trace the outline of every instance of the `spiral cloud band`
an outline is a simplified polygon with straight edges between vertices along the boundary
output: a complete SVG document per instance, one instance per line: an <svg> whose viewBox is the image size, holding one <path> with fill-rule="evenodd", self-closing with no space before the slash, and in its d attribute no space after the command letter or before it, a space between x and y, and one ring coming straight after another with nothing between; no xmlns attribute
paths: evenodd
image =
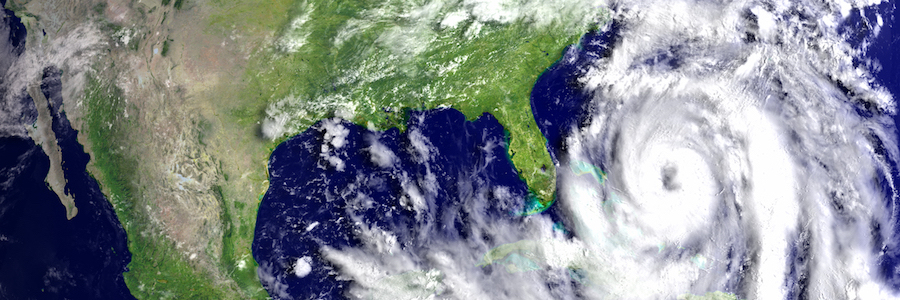
<svg viewBox="0 0 900 300"><path fill-rule="evenodd" d="M260 206L253 250L262 284L278 299L900 299L900 278L895 179L898 154L894 96L874 78L881 65L865 53L891 16L890 5L845 1L619 1L606 4L613 19L568 48L560 61L540 76L532 92L532 110L558 170L557 201L541 214L522 213L529 193L507 156L502 124L487 113L472 122L452 108L412 112L406 131L376 131L338 119L324 120L275 148L269 163L270 187ZM844 29L853 18L868 29L863 32Z"/></svg>
<svg viewBox="0 0 900 300"><path fill-rule="evenodd" d="M604 293L629 299L674 297L671 291L727 290L751 299L890 299L889 279L878 271L892 234L893 214L887 202L894 201L894 187L890 180L891 162L898 156L893 122L888 115L895 109L891 94L873 84L868 70L852 63L862 55L839 34L838 24L863 3L816 3L803 1L719 3L684 1L623 4L620 10L621 33L606 55L596 60L581 79L592 99L589 119L568 138L561 160L560 201L574 221L576 234L600 263L595 276ZM602 180L579 172L581 164L592 164L605 171Z"/></svg>

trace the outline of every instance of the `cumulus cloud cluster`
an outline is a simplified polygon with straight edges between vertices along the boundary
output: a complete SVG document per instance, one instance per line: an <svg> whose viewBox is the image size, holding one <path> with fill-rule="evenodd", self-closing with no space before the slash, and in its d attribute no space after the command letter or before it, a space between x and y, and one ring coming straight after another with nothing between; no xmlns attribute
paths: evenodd
<svg viewBox="0 0 900 300"><path fill-rule="evenodd" d="M388 147L385 135L369 135L363 148L369 162L390 176L358 173L350 183L341 186L328 201L348 200L346 216L332 222L355 224L349 235L361 242L352 246L322 246L317 239L309 252L323 260L311 262L291 257L292 271L306 279L328 273L351 285L341 297L368 299L670 299L695 295L749 299L791 299L808 297L832 299L896 299L895 274L880 272L891 255L898 255L890 207L897 200L891 175L898 156L895 126L890 116L896 109L893 96L877 84L862 61L862 49L848 44L837 28L854 10L872 3L841 1L665 1L618 1L612 10L617 30L602 53L582 53L574 46L561 63L588 59L577 80L588 97L586 120L568 129L564 147L553 149L559 161L559 196L554 213L512 218L491 213L491 205L513 206L525 197L510 186L481 186L479 171L448 173L444 157L453 153L421 127L412 126L403 138L402 149ZM440 24L451 29L471 17L485 23L564 13L566 4L470 1L441 18ZM377 213L392 220L406 220L402 212L415 215L403 228L392 228L389 221L374 221L361 211L376 211L380 204L374 199L393 179L402 191L395 208ZM267 266L261 269L271 295L290 300L285 274ZM325 121L320 129L329 150L356 138L332 121ZM491 140L469 150L490 152L503 142ZM416 172L398 172L398 164L405 159L416 162ZM497 156L483 155L474 170L489 170L485 162L498 162ZM315 231L338 225L302 225ZM446 178L453 178L454 194L448 194ZM458 202L437 203L444 196Z"/></svg>

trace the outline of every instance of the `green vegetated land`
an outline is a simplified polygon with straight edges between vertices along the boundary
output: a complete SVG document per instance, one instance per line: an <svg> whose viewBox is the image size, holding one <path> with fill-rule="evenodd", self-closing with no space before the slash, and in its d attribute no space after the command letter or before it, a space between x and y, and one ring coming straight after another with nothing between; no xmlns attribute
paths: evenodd
<svg viewBox="0 0 900 300"><path fill-rule="evenodd" d="M126 146L140 141L132 141L128 135L138 126L133 118L125 118L123 113L130 105L125 102L120 89L113 83L94 76L89 76L84 92L84 130L92 146L93 162L98 172L93 174L102 185L107 198L114 206L116 213L128 235L128 248L132 255L129 271L124 274L126 282L133 295L140 299L175 298L190 298L223 299L222 290L216 289L208 276L198 271L182 259L182 254L177 251L174 243L156 232L151 226L151 221L136 199L140 198L141 188L138 184L140 174L135 174L133 166L137 165L136 158L129 155L123 150Z"/></svg>
<svg viewBox="0 0 900 300"><path fill-rule="evenodd" d="M256 208L247 206L244 202L232 200L237 196L228 195L228 191L237 190L232 187L213 186L211 192L222 207L221 216L223 232L222 239L222 252L216 267L224 275L230 277L241 290L242 296L225 283L215 279L216 274L212 274L189 262L172 240L162 234L143 206L149 206L156 210L156 205L141 192L146 188L140 185L142 175L134 166L138 165L137 158L128 151L129 145L141 145L141 141L135 139L138 124L135 117L124 118L124 110L136 111L135 105L126 103L121 90L103 75L89 76L83 100L85 133L92 146L94 173L128 235L128 247L133 256L125 276L126 284L137 299L239 299L247 297L264 300L267 296L256 274L256 264L250 255L255 222ZM202 119L198 125L198 143L203 144L205 128ZM246 266L239 268L237 260L243 260ZM229 183L227 174L222 184Z"/></svg>
<svg viewBox="0 0 900 300"><path fill-rule="evenodd" d="M275 44L252 51L247 68L239 83L243 88L236 96L242 102L228 107L225 119L231 126L250 128L267 117L269 121L285 115L283 132L271 142L247 144L269 152L279 142L324 118L338 116L374 128L404 127L409 109L456 108L472 120L485 112L493 114L510 133L510 157L532 190L545 204L553 200L555 171L530 109L530 90L538 76L558 59L566 46L575 43L588 28L606 17L603 8L589 13L594 23L573 25L564 19L539 26L527 17L508 22L479 22L470 16L450 26L442 23L448 13L458 12L463 7L426 7L398 1L375 3L367 1L214 1L210 4L218 11L205 22L209 32L229 32L236 27L241 33L265 35L274 32ZM88 81L84 96L85 131L91 144L96 173L128 234L132 261L125 276L132 293L140 299L159 298L220 299L240 297L228 293L213 278L185 260L172 241L154 233L148 214L134 205L142 205L140 177L132 167L136 158L121 150L122 144L135 143L128 134L139 124L122 117L125 106L121 91L112 83L97 76ZM249 249L236 249L235 245L248 247L253 238L252 229L255 207L247 208L243 202L233 200L237 187L229 186L228 174L224 174L224 181L212 190L222 204L224 228L221 267L251 297L262 298L253 265L243 271L233 269L238 253L250 253ZM259 176L265 176L265 169L260 165Z"/></svg>
<svg viewBox="0 0 900 300"><path fill-rule="evenodd" d="M430 109L440 107L451 107L461 111L471 120L486 112L492 113L509 132L511 159L534 194L546 204L552 201L555 188L555 170L545 146L545 140L536 125L530 107L530 91L538 76L560 58L565 47L576 42L585 31L607 18L605 9L588 10L587 24L574 23L563 19L539 25L527 16L511 22L480 22L470 16L452 24L444 21L448 14L461 11L465 7L443 7L430 4L406 7L403 2L374 3L367 1L299 1L291 7L291 18L278 32L274 47L254 57L246 74L249 87L243 95L254 103L269 103L265 111L253 113L267 115L274 128L284 125L284 134L295 134L323 118L337 116L374 128L404 127L408 109Z"/></svg>

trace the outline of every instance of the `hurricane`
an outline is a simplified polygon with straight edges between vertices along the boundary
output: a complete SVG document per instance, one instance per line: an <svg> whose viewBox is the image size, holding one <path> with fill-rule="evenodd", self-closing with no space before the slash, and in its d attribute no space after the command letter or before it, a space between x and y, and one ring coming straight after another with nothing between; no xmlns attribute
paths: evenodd
<svg viewBox="0 0 900 300"><path fill-rule="evenodd" d="M539 79L532 94L532 108L547 144L557 170L557 197L549 209L533 213L528 206L529 193L503 150L507 142L501 125L487 113L473 122L451 108L412 112L406 130L377 131L337 119L324 120L278 147L270 160L270 188L262 202L254 249L262 282L272 296L281 299L334 298L371 299L899 299L896 173L898 154L895 97L875 78L883 63L866 55L872 43L893 19L893 4L861 1L666 1L617 1L605 4L612 17L566 50L561 59ZM849 21L865 23L865 30L848 30Z"/></svg>
<svg viewBox="0 0 900 300"><path fill-rule="evenodd" d="M858 55L835 28L848 13L845 3L707 3L669 2L647 11L623 9L622 35L607 57L596 60L581 80L592 99L589 120L567 139L563 165L571 166L561 180L562 203L572 215L578 235L612 275L600 276L605 289L616 295L633 295L641 286L678 287L683 291L730 290L754 299L881 299L890 294L882 287L896 285L878 269L892 249L894 185L891 179L897 153L894 123L889 116L896 108L890 93L875 85L865 70L851 62ZM579 174L577 166L588 162L607 172L601 180ZM666 293L647 290L635 298L655 298Z"/></svg>

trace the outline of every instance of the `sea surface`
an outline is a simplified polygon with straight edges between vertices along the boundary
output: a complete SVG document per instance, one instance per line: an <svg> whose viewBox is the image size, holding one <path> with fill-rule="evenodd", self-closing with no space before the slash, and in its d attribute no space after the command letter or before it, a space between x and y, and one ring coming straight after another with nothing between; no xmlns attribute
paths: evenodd
<svg viewBox="0 0 900 300"><path fill-rule="evenodd" d="M264 286L276 299L343 298L395 299L436 296L460 299L672 299L690 294L745 299L894 299L900 297L900 211L896 184L900 178L896 104L900 83L894 3L884 3L857 9L838 1L815 2L777 1L771 3L674 1L651 4L627 1L615 4L612 21L565 49L560 59L539 77L531 93L533 115L547 141L546 146L558 169L557 199L548 211L533 215L521 214L529 194L506 156L503 130L488 113L469 123L452 108L412 112L408 131L374 131L337 119L324 120L276 148L269 161L271 184L260 208L253 250Z"/></svg>
<svg viewBox="0 0 900 300"><path fill-rule="evenodd" d="M855 65L865 66L874 76L875 82L890 91L896 101L900 91L900 54L897 50L900 45L900 18L895 2L886 2L857 10L841 25L841 31L846 34L849 43L864 53L863 58L854 61ZM884 192L882 209L889 221L887 226L894 229L881 236L876 236L877 241L873 245L873 252L878 253L878 273L894 291L900 291L900 247L897 243L900 239L900 193L895 185L900 182L900 158L890 155L884 143L875 143L883 148L878 150L884 154L890 169L877 177ZM900 139L900 133L896 128L896 124L900 124L900 114L894 113L890 115L894 122L891 132L894 139ZM867 107L863 106L858 109L863 115L870 116L866 111ZM879 25L879 15L884 25Z"/></svg>
<svg viewBox="0 0 900 300"><path fill-rule="evenodd" d="M90 157L77 141L77 133L71 126L62 108L60 69L49 68L44 71L41 90L49 101L53 120L52 128L62 153L63 168L67 182L65 191L74 198L79 214L67 221L65 208L55 194L44 181L49 169L50 160L40 146L26 136L14 136L0 137L0 299L134 299L125 285L123 274L131 258L127 245L127 237L112 207L101 192L98 184L85 170ZM23 51L26 30L10 10L4 10L6 26L2 29L9 30L9 39L1 41L6 49L15 49L2 59L6 67ZM24 106L19 121L23 124L35 123L37 112L31 99L25 91L10 91L0 82L0 91L17 94L14 98Z"/></svg>
<svg viewBox="0 0 900 300"><path fill-rule="evenodd" d="M502 127L492 115L486 113L473 121L467 121L462 113L452 108L411 112L408 130L401 132L395 128L384 131L373 131L340 119L324 120L278 146L270 157L270 186L260 206L253 248L254 257L260 264L259 275L270 294L277 298L315 298L338 299L353 291L352 277L338 275L340 264L330 260L342 254L322 252L323 247L338 250L358 248L383 254L396 251L397 257L408 254L408 261L427 264L436 249L443 249L452 254L454 246L481 248L485 251L508 237L483 230L486 224L518 224L523 222L524 198L529 193L507 155L507 138ZM408 275L426 281L437 275L426 272ZM473 270L479 273L493 271L474 267L477 257L468 257ZM426 291L410 292L410 296L439 287L423 287Z"/></svg>

